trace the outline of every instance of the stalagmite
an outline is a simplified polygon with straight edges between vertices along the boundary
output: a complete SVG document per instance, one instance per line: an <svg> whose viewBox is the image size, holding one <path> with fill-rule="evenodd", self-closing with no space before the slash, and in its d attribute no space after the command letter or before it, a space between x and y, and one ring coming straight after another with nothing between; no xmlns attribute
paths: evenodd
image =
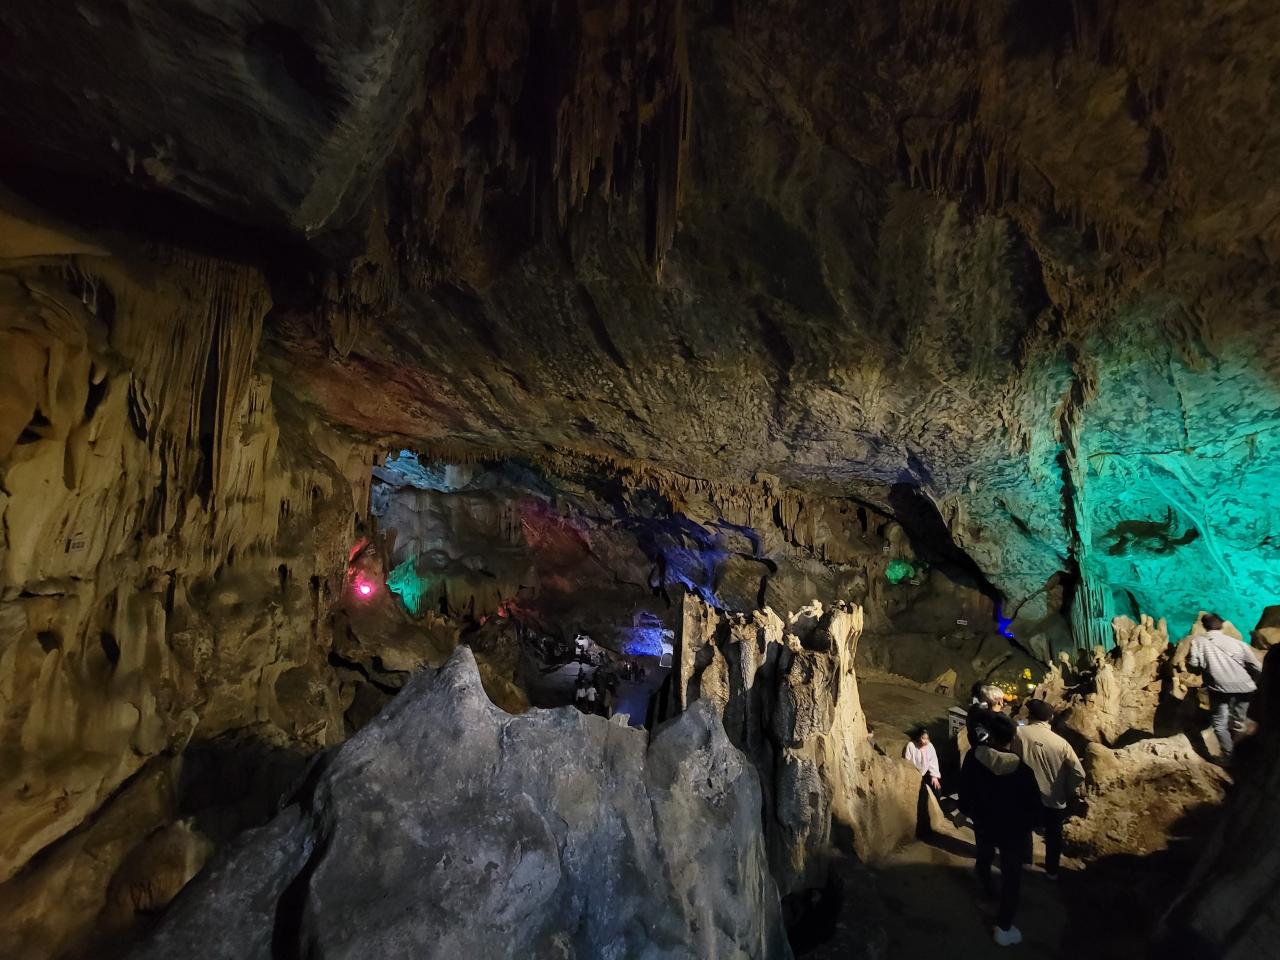
<svg viewBox="0 0 1280 960"><path fill-rule="evenodd" d="M264 957L402 952L591 958L986 955L991 919L939 878L973 865L954 795L971 703L1044 697L1089 771L1083 806L1065 814L1069 876L1057 895L1029 874L1018 921L1029 946L1072 957L1139 952L1158 931L1228 956L1266 948L1269 861L1230 863L1268 845L1266 802L1277 767L1266 692L1221 688L1188 652L1209 614L1225 620L1221 657L1276 664L1280 537L1280 195L1267 175L1280 148L1280 10L1260 0L1184 4L935 2L860 4L851 16L797 0L301 0L11 4L0 16L0 284L0 958L78 960L198 953ZM903 756L924 728L939 756L939 783ZM1183 915L1157 916L1176 887L1186 887Z"/></svg>

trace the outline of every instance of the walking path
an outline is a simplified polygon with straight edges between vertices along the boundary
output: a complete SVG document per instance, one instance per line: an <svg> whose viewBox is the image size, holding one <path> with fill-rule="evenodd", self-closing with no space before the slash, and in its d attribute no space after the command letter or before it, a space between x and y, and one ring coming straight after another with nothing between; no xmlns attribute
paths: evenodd
<svg viewBox="0 0 1280 960"><path fill-rule="evenodd" d="M882 861L865 867L849 861L841 872L842 896L832 934L813 949L797 952L801 960L976 960L994 957L1033 957L1037 960L1132 960L1145 956L1149 932L1190 868L1191 850L1183 848L1145 857L1114 857L1087 865L1065 857L1061 881L1049 881L1042 872L1043 842L1035 836L1033 866L1024 869L1016 924L1023 934L1022 944L1001 949L991 940L996 903L980 903L972 831L936 820L937 835L928 842L910 841ZM955 763L954 747L937 735L945 728L946 709L955 701L885 676L859 683L863 707L875 728L876 740L889 755L899 755L908 730L920 723L933 727L939 752Z"/></svg>
<svg viewBox="0 0 1280 960"><path fill-rule="evenodd" d="M913 842L904 846L887 861L875 867L889 935L889 959L938 957L959 960L986 957L1018 951L1041 960L1058 957L1069 918L1063 896L1066 888L1082 880L1079 870L1064 869L1063 878L1056 883L1047 879L1038 866L1024 871L1021 888L1021 901L1015 923L1025 938L1020 946L1007 949L997 948L992 939L995 903L979 905L979 886L973 871L974 853L971 831L949 829L929 843ZM1036 837L1036 864L1043 863L1043 845Z"/></svg>
<svg viewBox="0 0 1280 960"><path fill-rule="evenodd" d="M549 669L526 649L522 653L522 681L533 706L550 708L574 704L575 680L583 665L575 660ZM669 668L660 666L658 657L635 657L646 669L646 679L641 682L633 682L620 677L613 705L613 714L624 713L628 715L630 726L643 727L647 714L649 699L670 672ZM594 668L587 665L586 670L589 676Z"/></svg>

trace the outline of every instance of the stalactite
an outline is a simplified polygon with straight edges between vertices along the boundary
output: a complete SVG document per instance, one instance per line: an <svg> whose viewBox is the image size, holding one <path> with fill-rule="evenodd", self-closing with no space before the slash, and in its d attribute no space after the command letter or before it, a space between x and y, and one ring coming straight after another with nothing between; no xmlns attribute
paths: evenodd
<svg viewBox="0 0 1280 960"><path fill-rule="evenodd" d="M650 148L645 162L646 218L647 253L651 262L659 268L674 239L677 213L683 197L684 176L691 139L692 109L692 92L681 2L659 6L663 15L669 22L660 31L670 37L667 42L673 52L666 62L667 74L663 85L670 93L658 109L650 136Z"/></svg>
<svg viewBox="0 0 1280 960"><path fill-rule="evenodd" d="M940 194L961 194L975 197L985 209L994 211L1017 199L1018 167L1015 148L1003 137L972 120L932 121L913 117L900 128L900 153L906 160L905 176L909 184Z"/></svg>
<svg viewBox="0 0 1280 960"><path fill-rule="evenodd" d="M406 132L402 155L416 158L393 169L391 221L400 261L415 282L430 282L442 258L423 256L430 248L458 260L473 258L477 232L487 212L484 196L496 186L512 197L526 196L535 227L562 231L591 198L628 203L635 185L643 184L646 251L652 263L659 265L673 239L678 208L686 188L685 167L691 136L691 91L683 0L629 0L600 7L578 0L541 0L521 7L501 0L459 5L456 31L431 68L444 70L440 83L433 83L420 121ZM500 35L491 28L496 21L506 25Z"/></svg>
<svg viewBox="0 0 1280 960"><path fill-rule="evenodd" d="M1096 373L1082 358L1076 358L1073 381L1059 408L1059 439L1062 446L1060 457L1062 472L1064 519L1070 540L1070 554L1076 566L1077 590L1073 603L1071 622L1076 645L1085 649L1107 645L1111 637L1109 595L1096 575L1091 557L1092 534L1087 505L1087 463L1082 446L1085 408L1097 391Z"/></svg>
<svg viewBox="0 0 1280 960"><path fill-rule="evenodd" d="M364 335L368 335L371 325L387 318L395 308L398 292L398 276L394 270L384 237L381 245L384 256L365 255L350 263L327 271L323 283L321 312L325 320L332 349L340 357L346 357Z"/></svg>

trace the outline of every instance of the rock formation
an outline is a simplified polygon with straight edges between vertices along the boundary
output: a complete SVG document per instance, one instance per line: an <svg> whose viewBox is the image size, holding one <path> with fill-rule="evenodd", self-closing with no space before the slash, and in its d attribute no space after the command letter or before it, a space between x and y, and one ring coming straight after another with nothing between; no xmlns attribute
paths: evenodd
<svg viewBox="0 0 1280 960"><path fill-rule="evenodd" d="M1265 609L1255 629L1251 635L1251 644L1260 650L1265 651L1274 646L1280 645L1280 605L1272 605Z"/></svg>
<svg viewBox="0 0 1280 960"><path fill-rule="evenodd" d="M1075 665L1064 655L1034 693L1060 709L1054 728L1073 744L1085 765L1087 813L1067 821L1066 840L1077 853L1094 857L1117 853L1144 854L1164 849L1172 838L1192 834L1224 799L1230 778L1207 759L1218 747L1203 735L1208 716L1200 705L1200 677L1190 674L1184 665L1190 637L1171 646L1166 623L1143 615L1138 622L1122 616L1113 620L1114 646L1109 650L1098 649Z"/></svg>
<svg viewBox="0 0 1280 960"><path fill-rule="evenodd" d="M1089 743L1082 757L1088 779L1085 794L1087 814L1067 820L1063 835L1069 849L1079 855L1097 857L1112 854L1147 854L1164 849L1174 839L1192 835L1218 813L1229 783L1227 775L1197 752L1186 735L1180 734L1165 738L1148 738L1114 750L1100 743Z"/></svg>
<svg viewBox="0 0 1280 960"><path fill-rule="evenodd" d="M1207 849L1182 893L1169 906L1159 947L1172 957L1215 956L1227 960L1264 956L1273 950L1280 928L1280 914L1274 894L1276 880L1280 873L1280 844L1276 843L1280 813L1280 692L1280 658L1269 652L1264 662L1263 694L1258 705L1259 732L1238 746L1237 783L1217 820Z"/></svg>
<svg viewBox="0 0 1280 960"><path fill-rule="evenodd" d="M139 190L147 228L236 250L270 270L277 301L264 333L264 362L310 414L367 436L399 437L422 449L562 453L643 464L730 486L764 473L791 490L848 492L912 521L900 495L914 490L934 504L947 536L1030 623L1046 615L1045 588L1058 574L1080 581L1078 636L1105 641L1110 616L1160 608L1181 619L1206 597L1253 620L1277 587L1264 566L1248 561L1272 534L1275 415L1267 384L1280 348L1267 317L1276 235L1273 203L1249 172L1269 143L1245 105L1267 103L1266 42L1280 27L1265 4L1237 18L1185 3L1174 17L1110 1L1077 16L1063 3L1042 17L1018 4L875 4L844 30L791 2L764 5L619 2L594 15L565 2L382 3L362 13L267 17L241 3L196 18L218 41L190 72L176 68L200 32L157 9L128 20L59 9L57 17L6 16L34 70L11 58L0 128L15 145L11 179L50 204L87 206L46 171L81 184L107 184L91 214L109 223L119 190ZM1237 52L1236 107L1223 109L1181 65L1216 76L1227 51ZM166 123L151 88L186 103L192 131ZM177 198L216 217L206 230L173 214ZM227 218L299 244L294 256ZM1219 117L1225 131L1204 144L1202 114ZM1220 163L1229 143L1247 157Z"/></svg>
<svg viewBox="0 0 1280 960"><path fill-rule="evenodd" d="M783 895L823 886L833 849L842 842L867 860L883 854L914 833L919 777L910 766L876 752L869 740L866 719L860 704L853 661L862 627L862 610L856 606L811 604L783 620L769 608L746 616L726 616L694 598L686 598L681 638L681 661L673 677L677 707L688 710L703 700L713 704L733 743L754 760L765 790L765 828L773 874Z"/></svg>
<svg viewBox="0 0 1280 960"><path fill-rule="evenodd" d="M1074 740L1080 749L1090 741L1114 747L1138 738L1190 732L1200 717L1200 676L1191 673L1185 665L1192 634L1171 646L1166 622L1143 615L1136 622L1124 616L1112 620L1113 644L1109 648L1095 647L1090 655L1082 653L1074 660L1064 652L1040 682L1033 695L1050 702L1063 712L1059 719L1059 730ZM1227 629L1238 636L1236 629L1227 623Z"/></svg>
<svg viewBox="0 0 1280 960"><path fill-rule="evenodd" d="M356 506L368 493L362 454L321 424L305 425L274 404L271 378L257 367L258 337L271 299L261 274L246 266L166 250L145 258L114 256L48 226L20 219L13 224L3 289L0 365L0 467L3 471L0 636L4 793L0 806L0 880L10 880L39 852L125 801L119 790L135 781L157 783L147 766L231 730L253 731L258 739L304 754L344 739L344 692L328 668L323 617L340 584ZM105 892L112 863L124 870L132 849L176 813L171 795L139 800L144 811L99 859L90 888ZM64 950L89 931L82 918L40 921L6 910L0 932L7 942L40 942L29 921L71 939L47 944ZM32 865L21 882L29 892L39 886L32 873L49 873L48 901L57 912L58 856Z"/></svg>
<svg viewBox="0 0 1280 960"><path fill-rule="evenodd" d="M1274 645L1280 533L1280 324L1280 193L1272 188L1280 8L1266 1L871 0L848 10L797 0L309 0L281 6L234 0L53 1L0 10L0 384L0 907L0 950L80 959L98 934L146 924L214 846L263 819L312 755L338 745L423 671L472 641L490 696L517 710L511 618L559 634L652 616L675 628L686 592L744 616L706 646L716 683L770 670L774 647L793 658L758 726L725 716L772 791L821 780L820 801L794 808L785 845L770 850L786 886L801 882L830 812L865 845L894 834L845 794L879 775L855 738L857 701L831 687L849 666L803 623L777 625L760 611L851 601L865 612L864 660L927 681L954 669L957 682L1085 652L1085 670L1058 676L1079 735L1123 752L1128 739L1178 728L1197 697L1144 610L1181 625L1204 607L1259 629L1252 642ZM462 489L404 488L376 504L371 490L402 452L470 476ZM1114 618L1133 622L1112 654Z"/></svg>
<svg viewBox="0 0 1280 960"><path fill-rule="evenodd" d="M760 792L752 765L730 745L710 704L699 705L659 731L647 749L645 734L567 708L512 717L491 704L481 687L472 655L461 647L440 671L418 675L381 716L325 760L300 798L264 827L246 834L186 890L148 942L129 955L137 960L175 957L266 960L283 952L345 958L410 954L425 957L790 957L759 824Z"/></svg>

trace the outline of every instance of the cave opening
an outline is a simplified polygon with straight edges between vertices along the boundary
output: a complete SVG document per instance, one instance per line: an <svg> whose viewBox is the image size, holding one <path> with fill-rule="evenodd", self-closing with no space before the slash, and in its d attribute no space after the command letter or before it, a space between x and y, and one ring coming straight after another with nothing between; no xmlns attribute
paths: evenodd
<svg viewBox="0 0 1280 960"><path fill-rule="evenodd" d="M373 467L370 503L372 538L353 562L351 630L372 630L369 620L389 614L423 630L451 631L481 656L504 664L521 697L537 707L573 706L606 716L625 715L632 727L653 724L653 698L672 667L676 608L671 595L692 587L711 595L714 570L699 553L701 528L670 516L661 506L643 517L630 514L611 483L580 484L579 478L557 477L519 459L453 462L401 449Z"/></svg>
<svg viewBox="0 0 1280 960"><path fill-rule="evenodd" d="M964 586L973 588L991 601L994 621L999 622L1000 616L998 612L1005 600L1004 594L991 582L971 556L956 544L952 531L933 501L917 484L897 483L890 487L888 498L894 517L903 527L917 555L947 577Z"/></svg>

